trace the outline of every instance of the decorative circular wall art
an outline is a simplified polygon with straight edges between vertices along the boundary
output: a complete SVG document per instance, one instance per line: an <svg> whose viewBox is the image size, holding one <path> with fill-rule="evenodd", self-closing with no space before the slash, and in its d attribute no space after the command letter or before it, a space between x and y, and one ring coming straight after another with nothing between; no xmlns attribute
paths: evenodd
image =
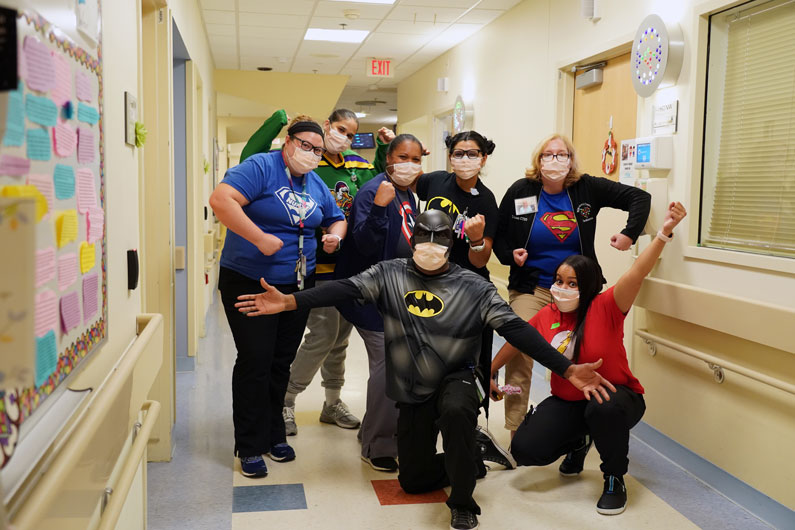
<svg viewBox="0 0 795 530"><path fill-rule="evenodd" d="M456 134L463 131L465 127L466 110L465 105L461 96L457 96L454 106L452 118L453 120L453 126L454 134Z"/></svg>
<svg viewBox="0 0 795 530"><path fill-rule="evenodd" d="M684 43L679 25L667 26L658 15L649 15L641 23L636 32L632 47L630 70L633 86L638 94L642 97L647 97L653 94L658 88L675 84L681 69L684 51Z"/></svg>

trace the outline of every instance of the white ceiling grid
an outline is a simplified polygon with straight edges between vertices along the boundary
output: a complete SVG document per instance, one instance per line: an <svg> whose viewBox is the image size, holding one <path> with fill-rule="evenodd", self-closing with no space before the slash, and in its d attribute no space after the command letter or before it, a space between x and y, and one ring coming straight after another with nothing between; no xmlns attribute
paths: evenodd
<svg viewBox="0 0 795 530"><path fill-rule="evenodd" d="M396 87L399 82L452 47L464 40L517 4L521 0L397 0L391 5L322 0L201 0L204 19L217 69L253 70L265 65L279 72L335 74L351 75L338 105L366 111L370 115L365 121L395 121L396 113L388 110L396 105ZM302 40L307 28L342 29L342 23L346 29L371 31L361 45ZM368 57L393 58L394 78L366 77L365 64ZM385 104L364 108L354 102L373 99L386 100ZM356 10L359 18L345 18L346 10Z"/></svg>

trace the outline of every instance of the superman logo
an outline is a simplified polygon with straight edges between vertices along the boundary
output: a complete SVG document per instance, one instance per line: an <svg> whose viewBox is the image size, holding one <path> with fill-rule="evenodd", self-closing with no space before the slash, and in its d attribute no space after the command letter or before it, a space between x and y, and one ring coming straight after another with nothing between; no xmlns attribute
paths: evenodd
<svg viewBox="0 0 795 530"><path fill-rule="evenodd" d="M429 210L433 209L443 211L453 218L459 214L460 212L456 205L449 199L440 196L436 196L427 201L426 210Z"/></svg>
<svg viewBox="0 0 795 530"><path fill-rule="evenodd" d="M573 212L569 211L562 211L558 212L548 212L542 215L541 220L546 227L551 231L556 238L561 242L565 241L574 231L577 227L576 220Z"/></svg>
<svg viewBox="0 0 795 530"><path fill-rule="evenodd" d="M424 317L431 317L439 315L444 309L444 303L439 297L432 293L424 290L416 290L405 293L404 301L409 312L415 316Z"/></svg>

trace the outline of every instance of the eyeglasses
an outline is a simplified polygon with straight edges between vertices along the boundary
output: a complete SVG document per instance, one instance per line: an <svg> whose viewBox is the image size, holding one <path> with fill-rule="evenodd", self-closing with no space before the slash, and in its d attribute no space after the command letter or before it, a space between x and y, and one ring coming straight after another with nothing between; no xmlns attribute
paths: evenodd
<svg viewBox="0 0 795 530"><path fill-rule="evenodd" d="M451 155L454 159L461 159L465 156L470 159L476 159L480 157L481 153L480 149L472 149L470 150L454 150Z"/></svg>
<svg viewBox="0 0 795 530"><path fill-rule="evenodd" d="M571 154L562 152L560 153L542 153L540 157L542 161L546 162L550 162L554 158L560 162L567 162L571 158Z"/></svg>
<svg viewBox="0 0 795 530"><path fill-rule="evenodd" d="M297 142L299 147L304 151L312 151L316 156L320 157L326 152L326 148L315 146L309 142L296 137L292 138Z"/></svg>

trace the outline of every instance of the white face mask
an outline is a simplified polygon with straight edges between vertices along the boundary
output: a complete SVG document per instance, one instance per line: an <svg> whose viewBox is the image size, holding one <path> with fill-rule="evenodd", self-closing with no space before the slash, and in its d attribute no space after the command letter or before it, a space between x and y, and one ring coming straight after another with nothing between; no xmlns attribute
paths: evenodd
<svg viewBox="0 0 795 530"><path fill-rule="evenodd" d="M338 154L349 149L351 141L348 137L332 127L330 127L325 136L325 146L328 152L332 154Z"/></svg>
<svg viewBox="0 0 795 530"><path fill-rule="evenodd" d="M451 165L454 172L460 178L467 180L477 175L480 171L482 158L471 159L466 157L459 159L451 158Z"/></svg>
<svg viewBox="0 0 795 530"><path fill-rule="evenodd" d="M447 256L448 248L449 247L430 242L416 244L413 253L413 260L422 269L428 271L435 271L443 267L448 260Z"/></svg>
<svg viewBox="0 0 795 530"><path fill-rule="evenodd" d="M313 151L305 151L297 147L296 147L292 155L288 156L288 165L291 171L302 175L311 171L318 167L321 157L315 155Z"/></svg>
<svg viewBox="0 0 795 530"><path fill-rule="evenodd" d="M391 165L391 172L390 176L394 182L396 184L400 186L409 186L415 179L423 167L419 164L408 162L404 162L402 163L398 163Z"/></svg>
<svg viewBox="0 0 795 530"><path fill-rule="evenodd" d="M570 171L569 162L564 163L557 160L556 158L548 162L542 161L540 169L542 176L552 181L558 181L565 178Z"/></svg>
<svg viewBox="0 0 795 530"><path fill-rule="evenodd" d="M551 293L556 305L560 311L565 313L574 311L578 308L579 302L579 290L565 289L553 284L550 288Z"/></svg>

